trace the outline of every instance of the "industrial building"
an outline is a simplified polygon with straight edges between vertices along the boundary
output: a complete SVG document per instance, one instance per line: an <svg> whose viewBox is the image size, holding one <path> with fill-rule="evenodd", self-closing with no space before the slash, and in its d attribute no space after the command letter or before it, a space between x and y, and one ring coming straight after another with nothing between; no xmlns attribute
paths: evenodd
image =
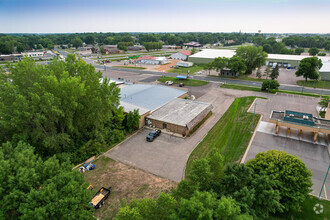
<svg viewBox="0 0 330 220"><path fill-rule="evenodd" d="M326 62L324 62L322 67L319 69L320 79L323 80L328 80L326 81L330 80L330 61Z"/></svg>
<svg viewBox="0 0 330 220"><path fill-rule="evenodd" d="M35 51L31 52L26 52L22 53L23 56L34 57L42 57L47 53L44 51Z"/></svg>
<svg viewBox="0 0 330 220"><path fill-rule="evenodd" d="M147 64L160 65L169 63L168 59L165 57L157 57L145 55L145 56L140 57L136 60L137 62L138 63Z"/></svg>
<svg viewBox="0 0 330 220"><path fill-rule="evenodd" d="M193 55L189 56L188 61L200 64L203 64L208 63L212 61L216 58L219 57L223 57L230 58L236 54L237 53L233 50L210 49L209 49L205 49ZM268 65L272 66L276 64L283 67L298 67L301 60L310 56L293 55L277 54L268 54L266 65ZM318 57L324 62L322 63L327 62L329 58L323 57Z"/></svg>
<svg viewBox="0 0 330 220"><path fill-rule="evenodd" d="M133 84L129 85L123 85L125 86L120 85L121 90L120 95L120 104L124 109L125 113L131 111L137 108L141 117L140 120L140 128L145 124L145 117L154 111L160 108L169 102L176 98L183 98L187 95L187 91L183 90L172 88L166 86L146 84Z"/></svg>
<svg viewBox="0 0 330 220"><path fill-rule="evenodd" d="M187 57L191 55L191 51L187 50L183 50L185 51L181 51L177 53L172 54L170 57L172 59L182 60L186 60L189 58Z"/></svg>
<svg viewBox="0 0 330 220"><path fill-rule="evenodd" d="M0 61L16 61L21 60L22 56L21 54L10 54L8 55L0 55Z"/></svg>
<svg viewBox="0 0 330 220"><path fill-rule="evenodd" d="M178 62L176 65L180 67L189 67L193 66L193 63L192 62L188 62L180 61L182 62Z"/></svg>
<svg viewBox="0 0 330 220"><path fill-rule="evenodd" d="M167 130L171 132L180 134L184 136L188 135L191 130L209 114L212 109L212 105L210 104L196 101L183 99L174 99L162 107L155 111L145 118L147 118L147 125L149 126Z"/></svg>

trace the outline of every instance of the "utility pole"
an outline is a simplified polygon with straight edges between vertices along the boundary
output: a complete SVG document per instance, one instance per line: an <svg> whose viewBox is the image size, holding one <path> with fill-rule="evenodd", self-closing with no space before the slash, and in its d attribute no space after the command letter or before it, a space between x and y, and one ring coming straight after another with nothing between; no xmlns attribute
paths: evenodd
<svg viewBox="0 0 330 220"><path fill-rule="evenodd" d="M251 129L251 133L253 133L254 129L253 130L254 126L255 114L257 104L255 101L254 112L253 117L253 121Z"/></svg>
<svg viewBox="0 0 330 220"><path fill-rule="evenodd" d="M324 181L321 188L320 193L318 197L319 201L320 200L323 189L324 186L327 178L327 176L329 172L330 168L330 164L329 163L328 168L326 175L324 179Z"/></svg>

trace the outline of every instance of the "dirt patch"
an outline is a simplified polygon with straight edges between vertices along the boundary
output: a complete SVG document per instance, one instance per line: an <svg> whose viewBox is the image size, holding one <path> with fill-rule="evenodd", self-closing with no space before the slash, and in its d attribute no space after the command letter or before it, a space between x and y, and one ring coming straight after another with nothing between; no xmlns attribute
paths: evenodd
<svg viewBox="0 0 330 220"><path fill-rule="evenodd" d="M171 69L171 66L176 66L177 63L181 61L179 60L169 60L170 63L163 65L157 65L159 66L155 69L158 71L162 71L160 72L165 71L165 72L169 69Z"/></svg>
<svg viewBox="0 0 330 220"><path fill-rule="evenodd" d="M156 176L136 168L124 164L113 160L104 156L95 162L96 168L95 170L88 172L84 174L86 181L91 183L94 187L95 193L102 186L107 187L112 186L112 192L110 196L106 201L104 206L97 210L95 214L99 219L104 219L113 218L119 210L121 204L121 200L126 199L128 202L134 198L140 199L145 198L155 198L160 192L167 191L176 186L175 182L162 178Z"/></svg>

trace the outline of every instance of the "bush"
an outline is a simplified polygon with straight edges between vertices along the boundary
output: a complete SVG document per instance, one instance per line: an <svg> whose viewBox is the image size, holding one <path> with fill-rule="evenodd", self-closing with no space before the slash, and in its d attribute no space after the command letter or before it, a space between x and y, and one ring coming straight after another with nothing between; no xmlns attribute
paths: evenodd
<svg viewBox="0 0 330 220"><path fill-rule="evenodd" d="M318 56L326 56L326 53L318 53Z"/></svg>
<svg viewBox="0 0 330 220"><path fill-rule="evenodd" d="M266 91L272 90L273 89L277 90L278 89L280 85L277 80L265 80L262 84L261 90Z"/></svg>

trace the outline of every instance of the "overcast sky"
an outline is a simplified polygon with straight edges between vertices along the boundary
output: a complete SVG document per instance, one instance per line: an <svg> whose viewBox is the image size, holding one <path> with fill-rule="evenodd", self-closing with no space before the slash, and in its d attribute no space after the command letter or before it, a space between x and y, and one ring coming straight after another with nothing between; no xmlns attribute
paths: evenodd
<svg viewBox="0 0 330 220"><path fill-rule="evenodd" d="M256 32L260 30L264 33L330 33L330 0L133 0L7 0L0 0L0 33L63 33L86 32L239 32Z"/></svg>

